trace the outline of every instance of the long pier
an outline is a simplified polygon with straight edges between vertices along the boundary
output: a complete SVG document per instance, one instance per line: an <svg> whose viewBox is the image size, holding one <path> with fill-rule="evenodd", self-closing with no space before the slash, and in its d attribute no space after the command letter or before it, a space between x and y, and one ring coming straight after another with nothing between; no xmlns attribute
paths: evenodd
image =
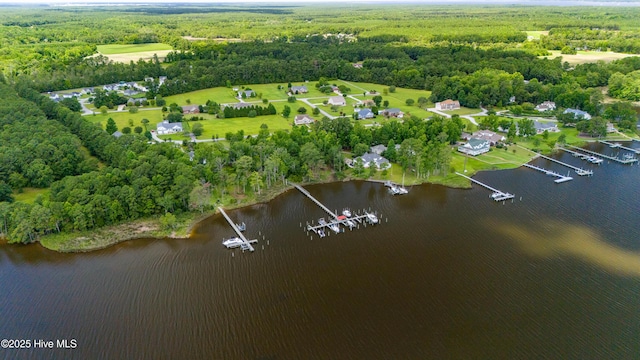
<svg viewBox="0 0 640 360"><path fill-rule="evenodd" d="M637 158L633 156L629 157L625 157L621 159L616 156L616 157L606 155L602 154L589 150L577 147L570 145L565 145L568 147L582 151L593 155L602 157L622 164L631 164L635 162L639 162Z"/></svg>
<svg viewBox="0 0 640 360"><path fill-rule="evenodd" d="M541 154L537 154L541 157L548 160L559 164L574 170L579 176L592 175L593 175L593 171L589 170L585 170L574 166L563 162L556 159L551 158Z"/></svg>
<svg viewBox="0 0 640 360"><path fill-rule="evenodd" d="M618 148L635 153L636 154L640 154L640 149L635 149L624 146L618 143L612 143L607 141L601 140L598 141L611 147L612 148Z"/></svg>
<svg viewBox="0 0 640 360"><path fill-rule="evenodd" d="M526 163L522 165L524 166L541 172L542 172L547 175L558 177L559 178L553 181L556 183L561 183L573 180L573 178L568 176L564 176L555 172L539 167Z"/></svg>
<svg viewBox="0 0 640 360"><path fill-rule="evenodd" d="M337 219L339 215L337 215L325 206L319 201L312 196L309 192L302 187L296 184L292 185L296 188L310 199L315 202L318 206L330 215L333 219Z"/></svg>
<svg viewBox="0 0 640 360"><path fill-rule="evenodd" d="M598 164L598 165L604 161L603 159L598 157L583 153L578 152L576 151L561 147L557 148L573 155L575 157L581 158L583 160L590 162L594 164Z"/></svg>
<svg viewBox="0 0 640 360"><path fill-rule="evenodd" d="M456 174L465 178L469 180L474 183L475 183L492 191L494 193L490 196L493 200L497 201L501 201L515 198L513 194L503 192L472 178L457 172L456 173Z"/></svg>
<svg viewBox="0 0 640 360"><path fill-rule="evenodd" d="M247 240L240 230L236 225L229 217L226 213L222 208L223 207L218 207L221 213L231 226L234 231L235 231L238 237L238 238L242 240L242 242L239 246L244 250L248 250L252 252L255 250L251 244L253 242L257 242L257 240L250 240L252 241Z"/></svg>

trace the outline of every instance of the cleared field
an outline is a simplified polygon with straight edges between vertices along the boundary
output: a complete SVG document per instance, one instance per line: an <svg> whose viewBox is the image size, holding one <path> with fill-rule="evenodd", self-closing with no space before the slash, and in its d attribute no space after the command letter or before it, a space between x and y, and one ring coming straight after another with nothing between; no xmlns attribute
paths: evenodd
<svg viewBox="0 0 640 360"><path fill-rule="evenodd" d="M450 114L465 115L469 115L476 114L482 112L482 110L480 109L475 109L471 108L461 107L462 108L456 110L450 111L444 111L445 113Z"/></svg>
<svg viewBox="0 0 640 360"><path fill-rule="evenodd" d="M35 200L38 195L45 197L49 194L50 190L49 188L44 189L36 188L23 188L23 191L20 193L13 193L12 196L14 197L15 201L20 202L32 204Z"/></svg>
<svg viewBox="0 0 640 360"><path fill-rule="evenodd" d="M543 56L540 58L547 58L552 59L558 57L562 57L563 61L565 61L571 64L594 63L598 61L602 61L609 62L620 59L632 56L637 56L637 55L609 52L584 51L580 51L575 55L570 55L562 54L557 50L549 50L553 54L549 56Z"/></svg>
<svg viewBox="0 0 640 360"><path fill-rule="evenodd" d="M218 103L235 103L239 101L235 98L236 94L233 90L225 87L218 87L214 88L206 89L165 97L167 104L175 103L179 105L187 105L187 100L190 100L191 104L198 105L204 105L209 99ZM260 99L248 99L245 101L260 101Z"/></svg>
<svg viewBox="0 0 640 360"><path fill-rule="evenodd" d="M200 121L189 122L189 126L193 127L194 124L199 123L203 125L204 132L198 139L210 139L215 136L220 138L224 138L226 133L230 132L235 133L240 130L244 131L245 135L259 134L261 124L266 124L271 132L278 130L288 130L292 128L293 118L295 115L292 114L287 120L280 115L273 115L250 118L215 119ZM181 140L188 139L181 134L159 135L159 137L163 139Z"/></svg>
<svg viewBox="0 0 640 360"><path fill-rule="evenodd" d="M122 54L135 53L166 50L172 50L172 46L167 44L159 43L150 43L148 44L120 44L98 45L97 49L101 54L106 55Z"/></svg>
<svg viewBox="0 0 640 360"><path fill-rule="evenodd" d="M542 35L543 35L547 36L549 33L549 31L525 31L527 35L529 40L539 40Z"/></svg>
<svg viewBox="0 0 640 360"><path fill-rule="evenodd" d="M155 110L141 110L133 115L127 111L123 112L117 112L105 114L96 113L95 115L88 115L84 117L89 122L100 124L103 129L105 128L108 118L112 118L115 122L118 128L121 129L124 127L130 126L129 120L133 120L133 126L132 130L137 126L144 127L141 120L145 118L149 120L149 124L147 126L149 130L156 128L156 124L163 120L160 108Z"/></svg>

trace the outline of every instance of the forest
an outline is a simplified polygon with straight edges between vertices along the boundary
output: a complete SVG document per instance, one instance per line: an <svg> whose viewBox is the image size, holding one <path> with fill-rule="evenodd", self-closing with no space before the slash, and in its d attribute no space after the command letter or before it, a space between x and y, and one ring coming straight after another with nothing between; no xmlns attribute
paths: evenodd
<svg viewBox="0 0 640 360"><path fill-rule="evenodd" d="M386 157L421 180L451 173L452 145L458 141L466 125L458 115L425 119L413 116L368 127L350 117L325 118L309 126L295 126L289 131L272 131L263 123L258 134L230 133L222 143L149 143L149 137L136 131L116 137L81 116L77 101L53 101L44 93L167 76L163 84L148 83L147 99L156 99L201 89L337 79L411 89L431 91L430 102L455 99L468 108L487 107L492 114L480 124L480 128L516 127L495 115L495 109L532 114L534 104L553 100L559 108L577 108L595 115L592 120L573 119L559 114L558 121L589 135L601 135L607 120L630 132L636 129L637 113L629 100L639 100L640 56L605 62L574 64L538 56L548 50L568 48L612 49L635 54L639 38L636 8L603 8L485 7L399 7L390 12L384 7L361 7L356 14L338 15L344 8L293 7L223 8L206 11L196 5L179 8L40 8L6 7L0 17L0 235L13 243L28 243L52 233L83 231L154 216L171 229L177 214L205 211L231 198L272 191L288 180L299 182L317 181L328 174L332 179L367 178L373 174L362 166L346 167L345 157L364 153L371 145L387 145ZM118 63L96 53L97 45L152 43L169 43L175 50L163 58ZM221 109L213 98L206 108L224 111L221 118L251 117L276 113L274 105ZM92 99L97 109L127 102L123 96L98 90ZM49 189L30 202L15 201L15 194L26 188ZM522 136L532 136L532 122L521 120ZM535 40L527 39L527 30L549 31ZM238 42L214 41L221 38L238 38ZM183 36L200 37L208 40L187 40ZM614 101L605 101L605 93Z"/></svg>

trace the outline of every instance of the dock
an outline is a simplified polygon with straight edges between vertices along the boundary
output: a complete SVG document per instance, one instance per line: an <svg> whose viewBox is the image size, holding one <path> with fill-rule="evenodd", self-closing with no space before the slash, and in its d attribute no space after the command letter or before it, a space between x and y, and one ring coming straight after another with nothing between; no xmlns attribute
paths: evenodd
<svg viewBox="0 0 640 360"><path fill-rule="evenodd" d="M561 147L558 147L558 149L562 150L573 155L573 156L592 163L595 164L600 164L605 161L601 158L591 155L579 152L565 148Z"/></svg>
<svg viewBox="0 0 640 360"><path fill-rule="evenodd" d="M302 187L296 184L292 184L292 185L314 202L322 209L330 215L333 219L337 219L339 217L335 213L330 210L319 201L312 196L309 192Z"/></svg>
<svg viewBox="0 0 640 360"><path fill-rule="evenodd" d="M526 163L523 166L542 172L547 175L556 177L559 178L553 181L556 183L563 183L568 181L573 180L573 178L568 176L565 176L549 170L539 167Z"/></svg>
<svg viewBox="0 0 640 360"><path fill-rule="evenodd" d="M574 170L579 176L583 176L588 175L590 176L593 175L593 171L589 170L585 170L563 162L556 159L551 158L541 154L538 154L539 157L543 158L548 160L559 164Z"/></svg>
<svg viewBox="0 0 640 360"><path fill-rule="evenodd" d="M503 192L472 178L457 172L456 173L456 174L470 180L470 181L490 190L493 192L490 196L494 201L502 201L510 199L514 199L515 195L509 193Z"/></svg>
<svg viewBox="0 0 640 360"><path fill-rule="evenodd" d="M389 192L394 195L403 195L408 193L408 190L403 186L398 185L388 180L389 181L384 182L384 186L389 188Z"/></svg>
<svg viewBox="0 0 640 360"><path fill-rule="evenodd" d="M619 148L627 151L632 152L636 154L640 154L640 149L635 149L624 146L622 144L618 143L612 143L607 141L601 140L598 141L611 147L612 148Z"/></svg>
<svg viewBox="0 0 640 360"><path fill-rule="evenodd" d="M239 241L239 247L241 247L243 251L248 250L252 252L255 250L251 244L251 243L255 243L258 241L256 240L247 240L246 238L236 224L233 222L222 208L223 207L218 207L219 210L235 232L236 232L237 236L241 241L240 243Z"/></svg>
<svg viewBox="0 0 640 360"><path fill-rule="evenodd" d="M352 230L355 228L359 228L359 224L363 224L366 228L367 224L373 225L381 223L377 215L375 212L368 212L364 210L359 214L353 214L348 208L343 210L342 214L338 215L329 209L323 204L312 196L308 191L299 185L291 183L293 186L310 199L330 216L329 222L322 218L319 219L318 224L306 224L306 231L313 232L317 234L320 238L327 236L325 230L332 231L336 233L344 232L343 226Z"/></svg>
<svg viewBox="0 0 640 360"><path fill-rule="evenodd" d="M630 154L627 154L622 157L624 158L620 158L616 156L610 156L602 154L589 150L577 147L570 145L564 145L566 146L580 151L607 159L613 161L623 164L633 164L634 162L638 162L638 159L634 156Z"/></svg>

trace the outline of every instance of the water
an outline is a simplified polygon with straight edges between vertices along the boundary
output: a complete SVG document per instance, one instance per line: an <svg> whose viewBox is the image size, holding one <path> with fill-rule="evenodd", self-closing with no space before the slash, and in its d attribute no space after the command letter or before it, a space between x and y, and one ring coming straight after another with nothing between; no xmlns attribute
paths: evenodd
<svg viewBox="0 0 640 360"><path fill-rule="evenodd" d="M414 187L408 195L393 198L380 184L353 182L306 187L332 210L371 208L381 214L382 225L311 240L299 225L327 215L297 191L291 191L271 202L229 212L232 219L248 224L247 237L260 239L253 254L227 250L220 243L234 233L219 214L202 222L191 240L136 240L88 254L56 254L35 246L0 246L0 338L58 340L77 339L77 349L0 350L1 359L92 359L173 358L246 359L362 358L443 359L495 358L516 359L631 359L640 357L640 191L638 186L640 167L615 164L590 165L569 155L559 155L560 160L595 170L593 178L577 177L568 183L554 184L553 178L529 169L480 173L475 178L516 195L514 202L494 203L485 189L458 190L432 185ZM540 158L533 164L563 173L569 170ZM600 144L592 148L612 154Z"/></svg>

